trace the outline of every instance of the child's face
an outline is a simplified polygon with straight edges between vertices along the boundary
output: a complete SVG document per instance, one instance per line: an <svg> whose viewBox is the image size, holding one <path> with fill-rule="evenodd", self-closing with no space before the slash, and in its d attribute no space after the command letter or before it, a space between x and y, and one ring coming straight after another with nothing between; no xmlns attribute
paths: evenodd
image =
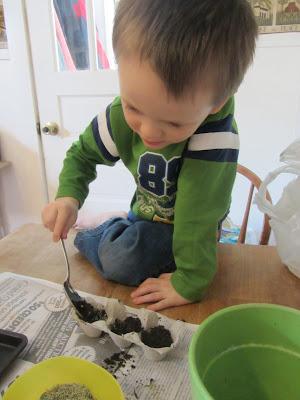
<svg viewBox="0 0 300 400"><path fill-rule="evenodd" d="M139 134L145 145L150 149L155 150L159 150L171 144L177 143L181 142L190 137L209 114L216 111L212 107L213 94L212 90L204 86L199 88L194 96L187 96L181 99L176 99L172 96L168 94L166 89L161 80L153 70L148 62L140 62L139 57L124 55L120 55L118 60L119 70L120 92L125 117L128 124L132 130Z"/></svg>

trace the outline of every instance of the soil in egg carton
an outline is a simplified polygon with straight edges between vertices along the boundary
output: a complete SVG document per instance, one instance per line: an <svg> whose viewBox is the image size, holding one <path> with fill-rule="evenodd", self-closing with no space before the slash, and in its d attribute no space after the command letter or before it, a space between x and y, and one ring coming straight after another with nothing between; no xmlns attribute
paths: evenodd
<svg viewBox="0 0 300 400"><path fill-rule="evenodd" d="M85 300L81 300L79 301L73 302L74 305L82 317L82 320L85 322L92 323L99 320L105 320L107 319L107 315L104 309L102 310L96 309L93 305L89 303Z"/></svg>

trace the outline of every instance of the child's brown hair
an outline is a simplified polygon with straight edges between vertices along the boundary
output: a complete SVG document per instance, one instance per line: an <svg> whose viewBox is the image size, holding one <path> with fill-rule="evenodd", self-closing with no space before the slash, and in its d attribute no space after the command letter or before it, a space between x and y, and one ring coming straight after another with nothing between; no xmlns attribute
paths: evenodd
<svg viewBox="0 0 300 400"><path fill-rule="evenodd" d="M178 98L195 92L199 83L203 82L213 88L215 95L215 105L217 106L231 95L240 85L247 69L253 59L257 34L257 24L251 8L246 0L120 0L116 13L113 34L113 46L117 60L120 55L132 54L138 55L142 61L148 62L164 83L169 93Z"/></svg>

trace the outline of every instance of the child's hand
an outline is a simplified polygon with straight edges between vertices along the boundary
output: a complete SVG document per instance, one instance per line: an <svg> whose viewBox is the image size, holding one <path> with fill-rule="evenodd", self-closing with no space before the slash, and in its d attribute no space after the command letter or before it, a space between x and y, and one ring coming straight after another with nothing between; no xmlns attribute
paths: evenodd
<svg viewBox="0 0 300 400"><path fill-rule="evenodd" d="M134 304L140 304L153 302L155 303L147 307L148 310L158 311L169 307L182 305L191 303L193 302L184 298L176 292L172 285L170 280L172 273L167 273L159 276L159 278L149 278L142 283L136 290L131 293L131 296Z"/></svg>
<svg viewBox="0 0 300 400"><path fill-rule="evenodd" d="M67 234L69 230L73 225L76 221L78 212L78 202L75 198L69 197L60 197L54 202L47 204L44 208L42 212L42 221L44 226L50 230L53 234L53 241L56 242L62 237L63 239L67 239Z"/></svg>

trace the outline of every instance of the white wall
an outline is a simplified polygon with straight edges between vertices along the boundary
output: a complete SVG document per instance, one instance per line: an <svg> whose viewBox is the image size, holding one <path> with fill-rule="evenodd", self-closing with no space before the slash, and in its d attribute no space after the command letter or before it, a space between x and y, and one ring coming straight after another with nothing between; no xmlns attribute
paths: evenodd
<svg viewBox="0 0 300 400"><path fill-rule="evenodd" d="M300 33L260 35L254 63L250 68L236 96L236 116L240 132L241 147L240 156L240 162L245 164L263 177L271 170L279 166L279 154L289 143L300 136Z"/></svg>
<svg viewBox="0 0 300 400"><path fill-rule="evenodd" d="M287 33L283 34L260 35L254 63L248 71L244 80L236 96L236 117L239 129L241 146L239 163L246 166L252 170L262 179L271 171L282 165L279 161L280 154L291 142L300 137L300 33ZM237 177L233 198L231 217L236 224L241 223L240 205L243 197L240 189L246 189L243 178ZM284 174L271 184L269 189L273 202L277 202L281 195L283 187L296 176ZM262 216L256 205L253 205L249 223L255 230L261 226Z"/></svg>
<svg viewBox="0 0 300 400"><path fill-rule="evenodd" d="M35 117L31 90L29 68L21 6L22 0L5 0L4 4L10 55L10 60L0 60L1 95L0 100L0 144L2 159L11 161L12 165L0 172L0 228L6 235L25 222L40 222L40 213L44 203L42 176L40 165L38 138L35 129ZM262 178L279 165L279 153L300 134L300 32L260 36L255 61L236 96L236 117L239 128L241 143L240 162L256 172ZM271 196L277 200L287 176L272 187ZM261 218L260 212L256 211L251 224L256 228ZM233 211L232 216L237 224L240 205L232 207ZM238 189L238 199L242 195Z"/></svg>
<svg viewBox="0 0 300 400"><path fill-rule="evenodd" d="M1 82L0 111L0 143L1 159L11 161L12 165L0 171L0 237L14 230L19 226L27 222L39 222L41 209L44 203L37 135L36 134L34 112L30 81L29 68L21 6L21 0L5 0L4 5L10 59L0 59L0 78Z"/></svg>

